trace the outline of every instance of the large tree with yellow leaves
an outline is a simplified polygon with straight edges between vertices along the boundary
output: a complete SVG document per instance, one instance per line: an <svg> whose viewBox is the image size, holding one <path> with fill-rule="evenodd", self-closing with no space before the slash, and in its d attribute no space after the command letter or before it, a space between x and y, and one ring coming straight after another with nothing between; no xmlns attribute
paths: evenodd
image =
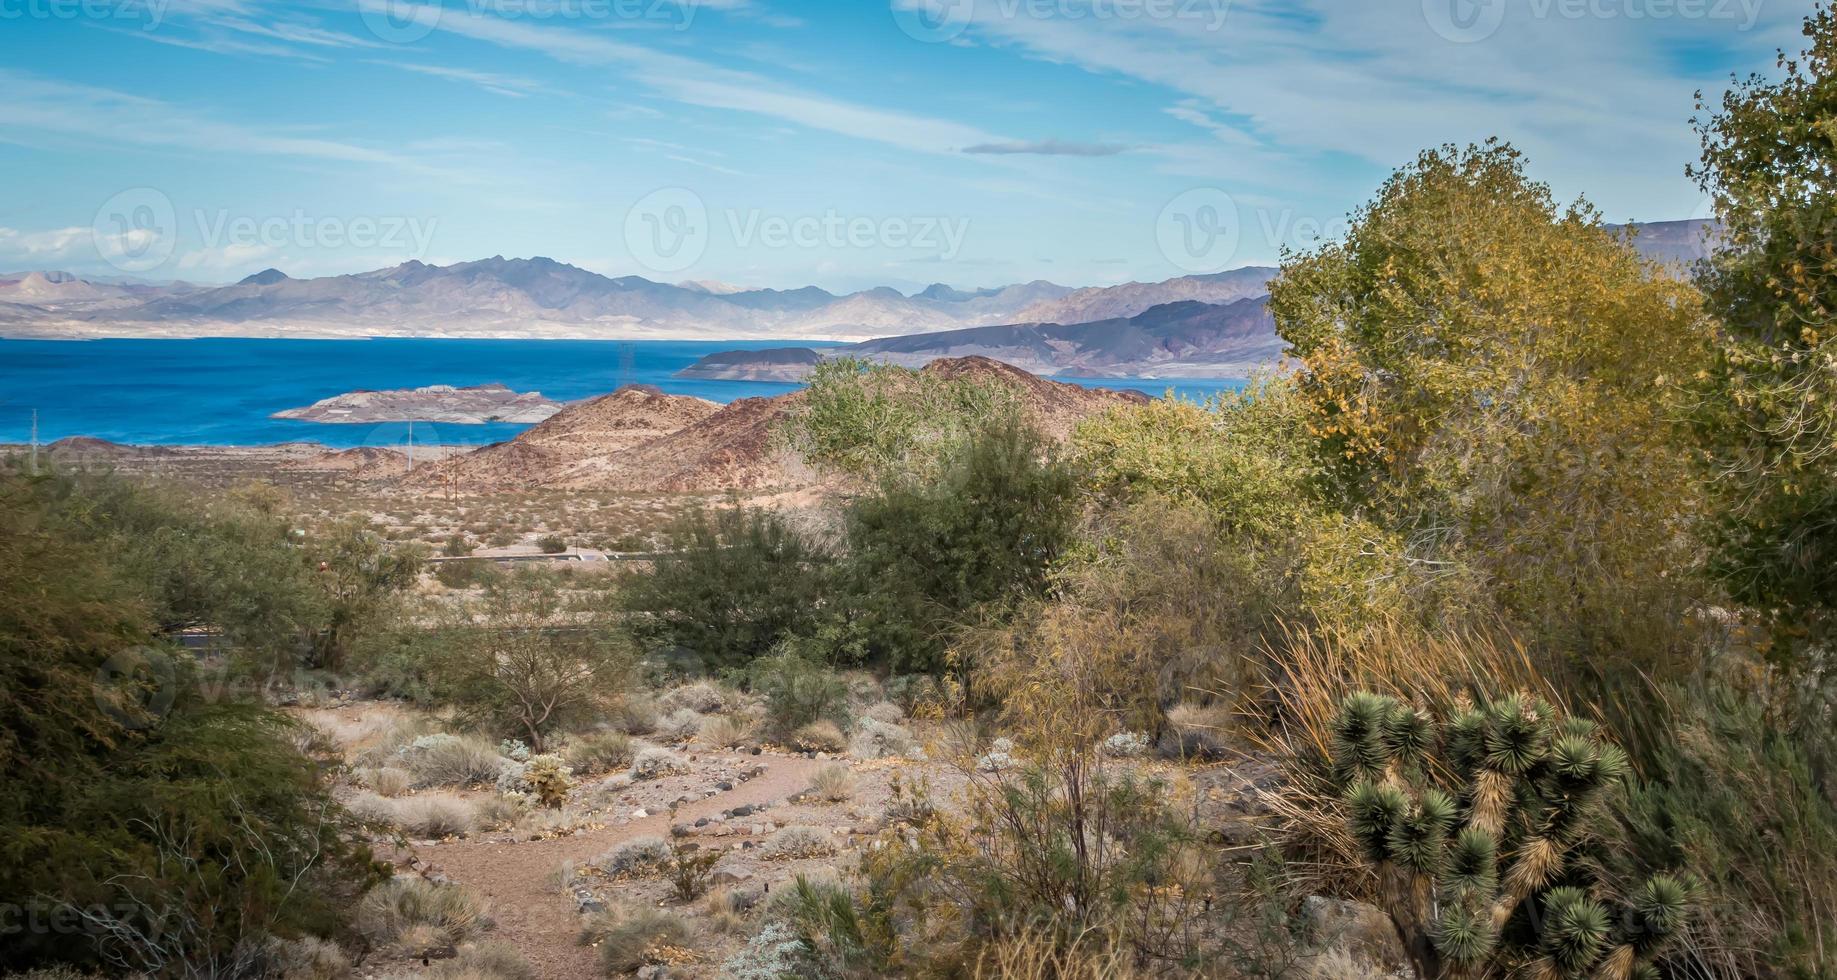
<svg viewBox="0 0 1837 980"><path fill-rule="evenodd" d="M1689 532L1701 499L1695 454L1685 434L1685 384L1709 362L1709 330L1697 292L1648 263L1585 202L1560 207L1547 187L1527 178L1521 154L1505 144L1431 150L1393 176L1354 218L1346 239L1289 260L1272 288L1271 308L1299 363L1298 379L1330 487L1350 513L1389 529L1405 544L1399 563L1432 575L1444 568L1512 619L1579 651L1619 645L1639 618L1674 613L1682 596L1656 603L1652 584L1674 582L1692 562Z"/></svg>

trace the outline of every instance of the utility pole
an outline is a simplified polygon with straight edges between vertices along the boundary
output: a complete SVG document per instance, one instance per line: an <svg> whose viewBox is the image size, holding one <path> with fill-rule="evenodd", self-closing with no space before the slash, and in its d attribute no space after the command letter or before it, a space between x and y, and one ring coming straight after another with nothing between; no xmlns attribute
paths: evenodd
<svg viewBox="0 0 1837 980"><path fill-rule="evenodd" d="M30 469L32 475L38 475L38 452L39 448L38 425L38 411L35 407L32 411L31 432Z"/></svg>
<svg viewBox="0 0 1837 980"><path fill-rule="evenodd" d="M414 467L414 424L412 420L408 422L407 437L407 467L411 472Z"/></svg>

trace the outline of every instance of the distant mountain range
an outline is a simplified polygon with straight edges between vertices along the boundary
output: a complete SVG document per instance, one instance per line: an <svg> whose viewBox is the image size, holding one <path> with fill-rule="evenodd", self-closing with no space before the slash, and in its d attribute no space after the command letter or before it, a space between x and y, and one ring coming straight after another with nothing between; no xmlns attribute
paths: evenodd
<svg viewBox="0 0 1837 980"><path fill-rule="evenodd" d="M649 339L761 339L866 341L851 352L915 366L937 357L982 354L1046 374L1191 376L1240 372L1278 357L1282 348L1263 303L1274 268L1253 267L1146 283L1077 289L1041 280L969 291L939 283L909 295L885 286L839 296L812 285L793 289L747 289L714 282L659 283L639 276L608 277L546 258L493 258L442 266L413 261L365 273L300 280L271 268L230 285L158 284L41 271L0 275L0 337L353 337L384 336ZM1656 261L1679 267L1708 252L1709 223L1688 221L1640 225L1636 246ZM775 364L757 353L697 366L703 377L768 376L814 364L815 353L783 353Z"/></svg>
<svg viewBox="0 0 1837 980"><path fill-rule="evenodd" d="M988 357L1036 374L1081 377L1243 377L1280 359L1284 349L1261 295L1221 304L1184 300L1157 305L1135 315L1081 323L1021 323L914 334L819 350L797 347L721 352L704 358L677 374L685 378L800 382L822 358L847 356L917 368L941 358Z"/></svg>

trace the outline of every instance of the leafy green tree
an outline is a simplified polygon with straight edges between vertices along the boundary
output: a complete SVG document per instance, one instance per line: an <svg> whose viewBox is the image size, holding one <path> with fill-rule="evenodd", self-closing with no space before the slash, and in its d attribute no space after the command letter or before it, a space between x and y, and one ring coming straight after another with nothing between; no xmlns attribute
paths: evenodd
<svg viewBox="0 0 1837 980"><path fill-rule="evenodd" d="M142 517L171 505L112 478L25 475L13 468L0 470L0 769L0 897L33 922L0 945L0 969L59 961L103 965L116 974L242 975L260 965L270 937L335 934L344 910L375 874L350 820L331 798L320 763L300 753L300 726L235 690L202 685L187 655L160 646L161 613L175 608L170 577L141 578L149 570L170 570L159 562L119 561L116 549ZM214 525L194 518L187 525L202 534ZM208 552L221 544L200 536L197 547Z"/></svg>
<svg viewBox="0 0 1837 980"><path fill-rule="evenodd" d="M473 714L478 720L524 740L537 754L546 751L550 734L568 723L578 722L607 708L628 683L632 659L627 643L605 609L571 607L553 579L536 571L505 576L486 587L483 597L460 607L442 629L442 649L432 673L437 693Z"/></svg>
<svg viewBox="0 0 1837 980"><path fill-rule="evenodd" d="M658 559L649 573L632 578L620 593L635 636L646 653L674 648L694 653L708 670L738 668L770 651L789 636L813 633L823 613L830 556L774 512L742 508L691 513L674 529L675 551Z"/></svg>
<svg viewBox="0 0 1837 980"><path fill-rule="evenodd" d="M1697 123L1703 146L1702 164L1690 172L1716 200L1716 250L1698 273L1710 309L1721 319L1720 355L1705 387L1704 418L1715 449L1722 516L1715 548L1715 568L1733 593L1771 621L1782 656L1816 646L1829 637L1837 608L1837 328L1837 145L1830 124L1837 111L1837 16L1823 3L1803 25L1810 46L1801 58L1779 54L1777 82L1755 75L1726 91L1717 110Z"/></svg>
<svg viewBox="0 0 1837 980"><path fill-rule="evenodd" d="M1075 477L1067 466L1051 458L1041 437L1010 413L995 420L945 452L935 472L889 473L873 491L851 502L845 515L848 550L838 594L845 597L845 653L831 654L874 660L898 672L941 670L952 626L963 623L982 606L1004 604L1044 590L1053 563L1073 540L1079 511Z"/></svg>
<svg viewBox="0 0 1837 980"><path fill-rule="evenodd" d="M402 594L416 582L422 563L419 551L392 548L360 517L339 522L313 543L312 556L316 559L323 613L313 640L310 665L336 671L343 668L350 653L364 634L382 628L398 610Z"/></svg>

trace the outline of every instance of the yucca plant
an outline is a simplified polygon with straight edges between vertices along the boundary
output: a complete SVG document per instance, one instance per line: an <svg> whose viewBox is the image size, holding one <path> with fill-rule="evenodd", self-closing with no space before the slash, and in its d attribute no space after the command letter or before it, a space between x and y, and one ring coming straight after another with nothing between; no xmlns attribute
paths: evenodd
<svg viewBox="0 0 1837 980"><path fill-rule="evenodd" d="M1691 893L1686 882L1668 875L1655 876L1625 899L1610 899L1579 853L1599 824L1604 797L1629 774L1627 756L1585 719L1562 718L1543 701L1520 694L1477 705L1459 703L1444 725L1427 712L1386 696L1361 691L1346 697L1332 723L1332 770L1342 787L1349 831L1378 875L1381 900L1408 943L1421 976L1459 978L1518 971L1546 980L1656 978L1655 960L1685 925Z"/></svg>

